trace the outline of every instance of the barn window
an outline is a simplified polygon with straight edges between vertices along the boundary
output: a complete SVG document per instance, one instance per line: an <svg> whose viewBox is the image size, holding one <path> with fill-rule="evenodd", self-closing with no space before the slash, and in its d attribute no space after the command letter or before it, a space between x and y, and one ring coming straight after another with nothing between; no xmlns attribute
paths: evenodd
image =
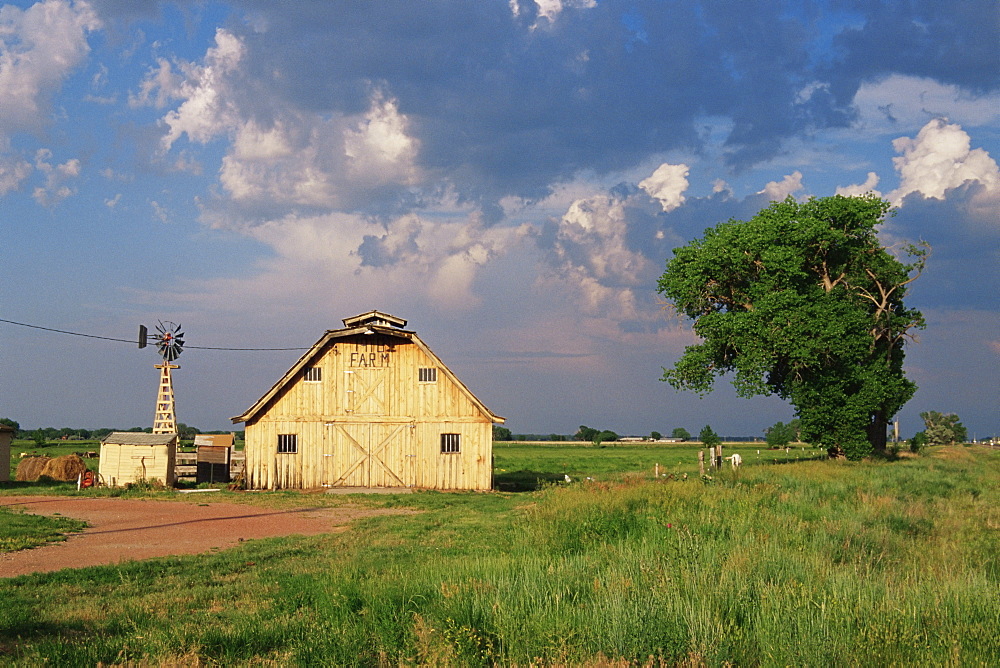
<svg viewBox="0 0 1000 668"><path fill-rule="evenodd" d="M322 379L322 371L321 367L307 367L304 372L304 380L308 382L320 382Z"/></svg>
<svg viewBox="0 0 1000 668"><path fill-rule="evenodd" d="M418 368L418 380L422 383L435 383L437 380L437 368Z"/></svg>
<svg viewBox="0 0 1000 668"><path fill-rule="evenodd" d="M454 433L443 433L441 436L441 453L460 453L460 434Z"/></svg>
<svg viewBox="0 0 1000 668"><path fill-rule="evenodd" d="M281 453L293 454L297 453L297 434L278 434L277 452Z"/></svg>

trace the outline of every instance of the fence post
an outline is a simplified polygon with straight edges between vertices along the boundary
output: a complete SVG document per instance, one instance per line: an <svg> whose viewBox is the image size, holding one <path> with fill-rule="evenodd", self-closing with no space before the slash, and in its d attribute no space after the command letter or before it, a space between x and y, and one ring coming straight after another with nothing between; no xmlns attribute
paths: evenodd
<svg viewBox="0 0 1000 668"><path fill-rule="evenodd" d="M704 477L705 473L705 461L704 463L705 455L704 450L699 450L698 453L699 475Z"/></svg>
<svg viewBox="0 0 1000 668"><path fill-rule="evenodd" d="M718 463L717 465L720 470L722 469L724 460L723 453L723 447L721 443L717 447L717 455Z"/></svg>

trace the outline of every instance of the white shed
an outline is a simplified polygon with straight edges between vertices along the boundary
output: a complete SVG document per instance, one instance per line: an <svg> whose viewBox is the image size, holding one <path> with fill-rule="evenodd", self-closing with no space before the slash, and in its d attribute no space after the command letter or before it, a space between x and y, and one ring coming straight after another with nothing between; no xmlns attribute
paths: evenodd
<svg viewBox="0 0 1000 668"><path fill-rule="evenodd" d="M140 432L112 432L102 442L99 469L100 478L104 484L114 487L145 480L149 481L158 480L169 487L174 484L174 469L178 434L151 434Z"/></svg>

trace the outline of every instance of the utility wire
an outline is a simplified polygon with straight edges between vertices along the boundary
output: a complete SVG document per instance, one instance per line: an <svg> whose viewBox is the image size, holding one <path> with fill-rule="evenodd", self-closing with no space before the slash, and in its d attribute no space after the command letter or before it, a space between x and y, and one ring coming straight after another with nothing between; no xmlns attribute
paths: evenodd
<svg viewBox="0 0 1000 668"><path fill-rule="evenodd" d="M137 344L137 339L126 339L94 335L51 328L8 320L0 318L0 322L35 329L76 336L127 343L132 344ZM224 347L194 346L184 346L184 349L218 350L229 351L277 351L300 350L308 350L309 348L294 347L292 348L246 348Z"/></svg>

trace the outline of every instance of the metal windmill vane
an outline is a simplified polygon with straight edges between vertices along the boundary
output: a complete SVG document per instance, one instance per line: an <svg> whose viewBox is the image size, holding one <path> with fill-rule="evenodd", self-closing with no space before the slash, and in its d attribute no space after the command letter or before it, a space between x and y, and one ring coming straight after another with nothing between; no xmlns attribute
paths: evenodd
<svg viewBox="0 0 1000 668"><path fill-rule="evenodd" d="M181 367L171 363L178 358L184 347L184 333L181 329L181 325L168 321L158 321L155 334L149 334L145 325L139 325L138 348L144 348L150 340L154 342L163 360L162 364L153 366L161 370L160 382L152 433L157 434L177 434L176 410L174 392L172 384L171 370Z"/></svg>

